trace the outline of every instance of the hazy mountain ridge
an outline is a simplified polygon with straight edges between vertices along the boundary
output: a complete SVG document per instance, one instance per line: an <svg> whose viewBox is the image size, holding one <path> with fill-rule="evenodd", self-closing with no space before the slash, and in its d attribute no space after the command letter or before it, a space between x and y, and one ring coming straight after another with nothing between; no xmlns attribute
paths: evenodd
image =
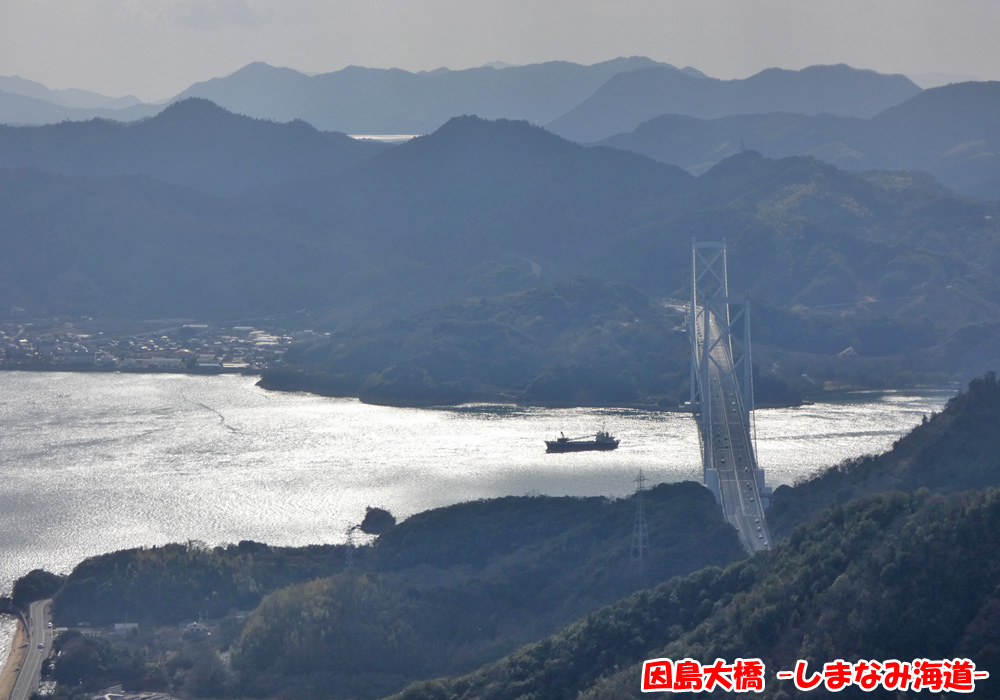
<svg viewBox="0 0 1000 700"><path fill-rule="evenodd" d="M387 265L407 260L391 277L395 295L412 296L417 289L437 295L466 295L472 270L485 262L519 260L520 267L538 266L545 279L586 271L627 219L654 202L665 193L677 198L691 187L695 179L680 169L612 149L586 149L523 122L456 117L432 135L409 142L365 162L343 177L319 179L301 187L280 190L261 204L284 214L301 230L314 230L321 225L350 242L360 255L353 272L343 282L356 287L385 283L386 262L371 254L376 250L394 252Z"/></svg>
<svg viewBox="0 0 1000 700"><path fill-rule="evenodd" d="M633 130L604 140L602 144L642 154L698 173L744 148L757 149L769 157L811 155L846 169L924 170L966 195L1000 200L1000 126L1000 82L954 84L925 91L866 120L828 115L773 114L732 116L704 120L674 115L658 116Z"/></svg>
<svg viewBox="0 0 1000 700"><path fill-rule="evenodd" d="M341 172L258 189L249 195L225 199L135 176L71 177L17 169L0 170L0 232L5 246L0 293L32 314L79 313L146 318L153 316L246 316L310 309L321 318L359 314L381 322L466 298L521 292L580 274L631 284L649 296L685 296L692 238L730 241L730 289L749 290L760 303L776 308L797 304L817 309L761 317L761 340L777 351L808 355L769 358L815 376L870 382L869 360L837 364L828 359L850 346L864 358L894 357L894 372L876 372L887 382L907 371L941 370L980 373L986 357L929 352L949 334L998 318L1000 283L992 271L1000 259L996 235L997 205L961 200L926 177L895 173L851 174L808 157L772 161L750 151L730 158L697 178L675 167L611 148L580 146L526 123L455 118L435 134L386 150ZM163 127L208 142L202 112L256 128L327 138L305 125L271 125L228 115L202 102L182 103L158 120L128 127L105 124L65 125L65 132ZM677 383L658 398L676 399ZM385 362L386 370L406 357Z"/></svg>
<svg viewBox="0 0 1000 700"><path fill-rule="evenodd" d="M124 108L104 107L89 108L69 106L43 98L0 90L0 124L21 125L53 124L68 120L81 121L98 118L122 121L131 121L154 115L163 109L162 105L139 104Z"/></svg>
<svg viewBox="0 0 1000 700"><path fill-rule="evenodd" d="M253 62L232 74L197 83L166 102L201 96L239 114L285 122L301 119L320 129L356 134L427 134L455 116L474 113L484 118L521 119L562 129L562 118L587 122L593 101L611 93L622 100L612 108L629 115L641 115L589 141L630 129L648 118L677 110L677 104L697 105L706 99L723 114L741 113L749 103L758 111L777 111L787 104L818 111L829 104L833 113L859 109L867 115L875 104L883 107L900 102L917 88L900 76L885 76L840 66L819 66L797 71L769 70L741 81L719 81L689 67L681 69L643 57L623 57L588 66L560 61L500 68L489 67L414 73L398 69L375 69L352 66L337 71L309 76L291 69ZM109 109L123 103L110 101L96 109L83 109L77 105L100 103L100 96L65 95L40 86L29 89L18 83L14 89L46 99L25 104L25 96L0 92L0 123L53 123L67 119L108 118L125 122L159 113L163 105L137 104L124 109ZM656 75L674 88L669 90L641 76ZM622 84L633 88L622 93Z"/></svg>
<svg viewBox="0 0 1000 700"><path fill-rule="evenodd" d="M287 181L338 172L388 148L383 144L352 139L342 134L320 132L302 121L280 124L235 115L206 100L192 98L172 104L156 116L130 123L95 120L34 127L0 126L0 167L34 167L75 175L97 176L120 175L144 175L226 196Z"/></svg>
<svg viewBox="0 0 1000 700"><path fill-rule="evenodd" d="M22 95L44 100L67 107L87 109L101 108L122 109L140 104L140 100L133 96L114 98L85 90L77 89L69 89L53 90L37 82L25 79L18 76L0 76L0 90L6 93Z"/></svg>
<svg viewBox="0 0 1000 700"><path fill-rule="evenodd" d="M769 69L740 80L695 79L683 74L652 67L620 74L611 79L590 97L559 118L547 124L547 128L567 138L582 142L594 142L634 129L645 121L666 114L708 118L732 115L783 112L814 115L824 113L846 116L870 117L919 93L921 89L902 75L890 76L842 65L814 66L798 71Z"/></svg>
<svg viewBox="0 0 1000 700"><path fill-rule="evenodd" d="M205 97L229 110L249 116L283 122L301 119L321 130L361 134L428 134L454 116L475 113L485 117L525 119L545 123L573 107L618 72L655 64L674 71L679 69L641 57L615 59L588 66L560 61L503 68L486 67L413 73L399 69L376 69L352 66L337 71L312 75L259 62L250 64L230 75L196 83L164 103L168 104L191 97ZM111 101L85 109L86 100L74 93L69 97L34 83L28 85L16 78L3 79L12 87L7 93L0 84L0 123L23 124L47 124L71 119L80 121L95 118L129 121L153 115L164 109L164 104L136 104L121 110L122 102ZM703 75L691 67L682 71L693 78ZM90 103L100 103L98 96L90 98Z"/></svg>
<svg viewBox="0 0 1000 700"><path fill-rule="evenodd" d="M353 66L334 72L310 76L261 64L252 64L229 76L193 85L177 97L198 96L208 98L226 108L253 116L286 120L299 117L321 129L365 134L376 133L426 134L433 131L456 115L476 114L484 118L512 118L544 123L572 108L616 73L654 64L674 72L679 69L641 57L615 59L590 66L564 62L554 62L496 69L487 67L417 73L396 69L375 69Z"/></svg>
<svg viewBox="0 0 1000 700"><path fill-rule="evenodd" d="M995 207L960 200L926 176L878 172L859 177L807 157L773 161L751 152L732 157L696 180L671 171L646 176L652 186L643 200L621 207L622 224L581 214L596 206L606 218L620 205L608 180L621 180L638 161L616 163L604 149L582 148L526 124L455 119L430 138L416 140L359 166L348 185L324 187L293 203L295 211L312 212L320 199L328 204L323 220L356 220L365 240L409 255L407 288L428 290L428 283L447 301L538 288L478 306L442 305L420 314L399 311L399 320L381 327L348 328L327 344L288 356L295 371L270 373L264 382L273 388L296 388L398 404L454 403L490 396L548 403L588 403L605 394L620 402L677 403L686 377L672 370L686 365L683 343L669 337L650 342L653 323L616 323L589 315L576 290L559 286L559 277L584 271L606 279L626 281L651 294L684 296L681 281L689 274L691 236L707 240L729 231L731 289L748 289L764 310L755 314L755 333L764 365L802 366L815 376L849 383L873 380L867 360L830 362L847 347L873 361L889 356L893 367L875 371L889 386L909 371L985 371L982 359L928 354L948 333L997 315L1000 289L983 279L997 250L979 247ZM375 185L386 187L408 212L357 212ZM579 190L585 166L602 171L586 189L594 195L583 205L550 183L569 183ZM532 294L553 302L530 314L516 310ZM768 304L819 306L815 312L780 313ZM564 332L568 334L550 346L532 334ZM560 204L553 215L533 204L535 197ZM487 158L495 167L467 172L465 166ZM645 362L665 369L655 377L645 372ZM886 307L865 302L906 297ZM391 239L389 216L402 223ZM655 359L644 355L653 344L662 350ZM572 212L574 227L562 228L566 212ZM528 214L520 220L509 219L511 210ZM443 195L433 182L450 182ZM545 184L531 179L544 168ZM637 206L646 220L633 221ZM776 397L790 394L774 385Z"/></svg>

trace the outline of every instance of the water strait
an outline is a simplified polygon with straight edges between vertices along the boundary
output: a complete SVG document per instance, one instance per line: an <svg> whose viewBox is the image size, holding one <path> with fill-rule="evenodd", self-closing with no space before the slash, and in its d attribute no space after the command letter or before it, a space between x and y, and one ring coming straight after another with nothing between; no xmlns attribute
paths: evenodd
<svg viewBox="0 0 1000 700"><path fill-rule="evenodd" d="M465 406L453 409L408 409L365 405L356 400L263 391L254 377L159 374L0 372L0 529L0 587L8 589L15 578L36 567L65 574L84 557L125 548L192 540L221 544L250 539L281 546L344 541L347 529L361 521L367 505L386 508L400 518L431 508L474 499L529 494L623 497L633 492L640 467L651 484L701 479L698 431L691 415L630 409L554 409L505 406ZM941 410L951 391L854 393L815 405L756 411L757 456L769 486L793 483L843 459L886 450L925 415ZM546 454L543 439L590 434L603 427L622 440L614 452Z"/></svg>

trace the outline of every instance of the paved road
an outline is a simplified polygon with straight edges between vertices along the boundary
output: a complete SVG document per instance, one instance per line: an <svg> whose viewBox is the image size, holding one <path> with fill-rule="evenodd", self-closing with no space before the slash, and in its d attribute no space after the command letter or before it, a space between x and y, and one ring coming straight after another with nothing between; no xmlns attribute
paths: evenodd
<svg viewBox="0 0 1000 700"><path fill-rule="evenodd" d="M771 537L768 531L757 481L757 467L747 422L748 413L743 405L734 374L730 349L726 343L719 342L720 332L714 317L708 312L707 335L710 348L708 387L706 393L711 426L709 436L703 436L706 451L719 477L719 496L724 516L738 531L744 547L752 553L770 548ZM697 314L696 330L700 348L706 333L702 314Z"/></svg>
<svg viewBox="0 0 1000 700"><path fill-rule="evenodd" d="M42 663L51 650L52 638L52 631L49 627L49 613L51 598L30 603L28 619L28 649L9 700L28 700L37 688L39 682ZM43 648L39 649L38 644L43 644Z"/></svg>

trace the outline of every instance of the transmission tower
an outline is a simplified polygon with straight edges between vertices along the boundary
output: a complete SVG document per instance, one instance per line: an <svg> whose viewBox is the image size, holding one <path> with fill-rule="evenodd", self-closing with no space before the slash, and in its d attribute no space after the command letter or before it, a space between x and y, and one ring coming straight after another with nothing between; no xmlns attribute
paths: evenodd
<svg viewBox="0 0 1000 700"><path fill-rule="evenodd" d="M355 534L358 529L360 529L360 525L351 525L346 531L346 535L347 539L345 553L345 570L352 570L354 565L354 554L356 546L356 539Z"/></svg>
<svg viewBox="0 0 1000 700"><path fill-rule="evenodd" d="M644 484L647 480L640 467L638 475L633 481L638 485L635 494L636 509L630 555L630 565L634 566L642 577L645 572L645 561L648 554L649 545L647 524L644 509Z"/></svg>

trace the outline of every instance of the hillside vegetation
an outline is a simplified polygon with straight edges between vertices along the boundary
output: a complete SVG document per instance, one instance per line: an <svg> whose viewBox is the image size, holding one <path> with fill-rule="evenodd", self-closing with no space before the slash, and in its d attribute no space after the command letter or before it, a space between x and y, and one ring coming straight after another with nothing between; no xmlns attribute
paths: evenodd
<svg viewBox="0 0 1000 700"><path fill-rule="evenodd" d="M997 578L1000 573L1000 491L992 490L938 497L927 492L886 494L830 509L772 550L721 569L711 567L635 594L466 677L416 684L396 697L407 700L450 698L505 699L640 698L641 661L654 658L695 659L707 665L716 659L760 658L766 666L764 698L799 697L790 681L777 681L777 670L794 670L796 660L805 659L811 672L836 659L903 660L969 658L992 676L1000 670L997 617L1000 606ZM857 689L847 689L843 697L872 697Z"/></svg>
<svg viewBox="0 0 1000 700"><path fill-rule="evenodd" d="M300 179L338 173L388 148L385 144L352 139L341 133L321 133L301 120L280 125L233 114L204 99L189 99L172 104L155 116L130 124L98 119L86 122L64 122L44 127L0 126L0 168L32 167L71 175L104 176L141 175L219 195L232 195Z"/></svg>
<svg viewBox="0 0 1000 700"><path fill-rule="evenodd" d="M473 669L652 582L744 556L734 531L719 518L712 495L698 484L660 485L643 493L651 545L641 567L632 558L632 533L637 509L633 499L513 497L461 504L418 514L387 530L372 547L354 548L349 559L345 546L274 548L251 542L213 548L191 544L123 551L89 559L76 567L55 597L54 614L58 624L117 622L128 609L129 619L148 624L174 624L189 619L226 617L235 610L255 610L231 645L233 677L226 684L236 695L269 696L293 691L300 697L370 697L400 689L413 680ZM128 677L133 686L157 687L156 682L135 671Z"/></svg>
<svg viewBox="0 0 1000 700"><path fill-rule="evenodd" d="M422 405L453 404L477 400L496 400L569 405L660 403L673 408L685 399L679 393L686 376L685 358L689 352L686 336L674 330L683 324L683 314L653 301L631 286L602 283L592 278L576 277L563 282L500 298L481 298L428 311L403 321L343 331L334 338L293 348L286 360L290 368L265 372L260 385L272 389L301 389L337 395L359 395L366 402Z"/></svg>
<svg viewBox="0 0 1000 700"><path fill-rule="evenodd" d="M584 148L525 123L457 117L433 134L353 162L372 150L331 155L348 144L301 124L279 125L238 118L196 100L175 105L159 117L135 125L81 124L41 128L13 150L26 166L0 170L0 296L30 316L75 315L135 318L292 318L331 333L331 348L297 350L292 388L365 396L379 402L449 402L485 394L556 403L640 401L673 405L682 394L686 364L654 308L662 298L687 296L691 240L728 240L731 292L754 298L754 329L760 373L794 385L805 374L821 384L889 386L976 376L998 359L1000 284L993 271L1000 262L1000 205L961 199L926 176L883 172L852 174L811 158L767 159L754 152L738 153L696 178L680 169L607 147ZM240 144L249 141L262 169L245 168ZM241 189L256 181L251 193L224 197L197 188ZM96 158L83 134L94 132L109 151ZM581 274L610 286L604 290L569 280ZM588 297L620 297L590 312ZM541 302L536 327L521 312ZM209 160L214 164L201 175L182 174ZM226 124L229 141L211 136ZM40 170L66 166L76 175ZM510 350L499 359L492 342ZM558 336L538 331L565 328Z"/></svg>
<svg viewBox="0 0 1000 700"><path fill-rule="evenodd" d="M996 587L1000 569L1000 483L995 436L1000 433L1000 388L993 373L974 381L943 410L896 443L890 452L839 466L801 485L779 488L767 517L779 541L774 550L719 568L710 567L639 592L497 662L460 678L416 683L396 698L411 700L423 698L640 698L641 661L654 658L695 659L705 664L720 659L761 658L767 669L764 697L799 697L793 685L773 677L777 670L793 670L797 659L807 660L812 671L835 659L903 660L969 658L994 678L1000 671L1000 588ZM843 697L873 697L858 689L847 689Z"/></svg>
<svg viewBox="0 0 1000 700"><path fill-rule="evenodd" d="M1000 411L1000 383L987 374L883 455L843 465L806 484L779 489L769 515L775 533L783 533L774 550L745 559L732 528L723 522L710 492L695 483L661 485L643 493L650 540L642 569L631 551L637 501L594 498L511 497L455 505L419 514L397 524L383 512L384 530L372 546L283 549L248 542L211 549L193 543L111 554L84 561L65 579L55 597L55 616L60 625L81 616L96 622L116 621L126 607L131 619L170 624L202 615L225 615L218 642L182 648L177 663L154 660L155 642L141 637L129 652L66 640L73 658L107 658L88 682L95 685L112 669L135 687L160 688L164 662L174 679L199 696L373 697L399 691L398 698L602 698L638 696L640 663L647 658L762 659L768 670L765 698L795 696L790 684L778 682L772 674L805 658L813 669L833 659L973 659L980 669L999 674L1000 480L993 443ZM53 577L34 571L18 589L26 593L60 583ZM231 612L255 607L245 624Z"/></svg>
<svg viewBox="0 0 1000 700"><path fill-rule="evenodd" d="M733 531L718 518L712 496L697 484L661 485L644 495L652 553L641 571L630 557L635 505L632 499L510 498L454 506L412 517L381 537L368 558L358 558L355 570L325 580L283 590L265 599L250 619L233 651L233 666L243 693L270 696L292 687L300 697L371 697L403 687L408 681L470 670L645 585L711 563L723 563L743 555Z"/></svg>
<svg viewBox="0 0 1000 700"><path fill-rule="evenodd" d="M768 515L768 522L776 536L787 534L795 527L831 505L850 502L872 494L890 491L913 491L924 488L943 493L1000 486L1000 391L995 373L991 372L984 377L970 382L968 389L950 400L944 411L930 417L896 442L892 450L884 454L865 456L832 466L819 475L794 487L783 486L776 489Z"/></svg>

